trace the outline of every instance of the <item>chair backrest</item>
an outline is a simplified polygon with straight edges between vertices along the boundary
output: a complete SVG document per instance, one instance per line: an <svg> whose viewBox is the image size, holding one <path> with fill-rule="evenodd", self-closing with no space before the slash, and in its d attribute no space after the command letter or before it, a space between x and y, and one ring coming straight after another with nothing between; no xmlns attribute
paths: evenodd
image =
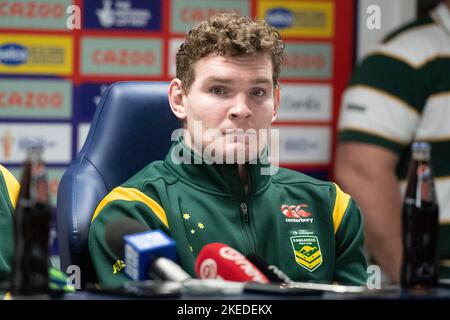
<svg viewBox="0 0 450 320"><path fill-rule="evenodd" d="M109 193L114 187L120 185L150 162L163 159L171 145L171 133L180 126L180 122L171 112L167 96L168 82L119 82L111 85L103 94L98 106L85 142L79 153L66 170L60 182L57 200L57 216L59 247L61 259L61 267L64 272L71 265L78 265L81 270L81 283L92 282L96 281L96 276L88 248L88 232L92 215L96 207L103 197Z"/></svg>

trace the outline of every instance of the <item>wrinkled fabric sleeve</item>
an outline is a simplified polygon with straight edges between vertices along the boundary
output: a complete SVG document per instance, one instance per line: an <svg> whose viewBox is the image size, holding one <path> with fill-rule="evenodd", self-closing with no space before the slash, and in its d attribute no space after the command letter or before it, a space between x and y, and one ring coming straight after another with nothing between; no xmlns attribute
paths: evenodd
<svg viewBox="0 0 450 320"><path fill-rule="evenodd" d="M106 287L118 287L131 279L124 273L124 258L116 255L108 244L105 238L105 232L109 224L113 223L122 219L129 218L133 219L149 229L160 229L167 233L169 232L167 223L161 220L160 213L150 207L144 202L137 200L119 200L109 201L95 216L90 226L89 235L89 250L97 275L98 280L100 284Z"/></svg>
<svg viewBox="0 0 450 320"><path fill-rule="evenodd" d="M338 229L335 236L336 242L336 257L334 277L334 281L344 284L355 285L366 285L367 275L367 264L364 246L364 227L363 218L359 208L353 199L350 199Z"/></svg>

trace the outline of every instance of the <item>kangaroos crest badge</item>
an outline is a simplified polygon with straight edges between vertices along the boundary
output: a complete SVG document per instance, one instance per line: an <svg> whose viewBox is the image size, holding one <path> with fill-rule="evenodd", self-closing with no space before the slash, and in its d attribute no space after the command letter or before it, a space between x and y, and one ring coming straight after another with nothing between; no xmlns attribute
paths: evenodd
<svg viewBox="0 0 450 320"><path fill-rule="evenodd" d="M304 235L306 236L294 236L290 238L292 245L295 257L296 262L301 266L311 272L321 265L322 261L322 257L319 242L316 236Z"/></svg>

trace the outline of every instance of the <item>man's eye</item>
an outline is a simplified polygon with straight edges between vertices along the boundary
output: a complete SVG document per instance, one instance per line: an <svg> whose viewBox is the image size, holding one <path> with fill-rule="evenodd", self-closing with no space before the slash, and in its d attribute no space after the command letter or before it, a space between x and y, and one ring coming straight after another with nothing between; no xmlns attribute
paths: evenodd
<svg viewBox="0 0 450 320"><path fill-rule="evenodd" d="M212 87L209 91L214 94L217 95L224 95L226 94L226 90L222 87Z"/></svg>
<svg viewBox="0 0 450 320"><path fill-rule="evenodd" d="M266 91L264 89L260 88L255 88L251 90L251 94L255 96L260 97L264 96L266 93Z"/></svg>

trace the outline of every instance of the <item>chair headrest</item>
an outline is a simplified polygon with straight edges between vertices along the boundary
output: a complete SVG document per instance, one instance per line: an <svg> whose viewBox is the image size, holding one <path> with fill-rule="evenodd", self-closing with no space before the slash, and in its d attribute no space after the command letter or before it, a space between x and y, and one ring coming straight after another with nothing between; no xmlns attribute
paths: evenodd
<svg viewBox="0 0 450 320"><path fill-rule="evenodd" d="M71 163L64 174L59 185L57 203L59 245L61 258L61 266L64 270L70 265L78 265L82 271L82 282L89 281L95 281L95 274L89 253L88 244L88 235L91 218L97 205L109 191L121 184L148 164L156 160L163 160L170 147L172 132L179 127L180 123L170 109L167 93L169 83L155 82L118 82L110 86L103 94L96 111L88 134L85 143L77 156Z"/></svg>
<svg viewBox="0 0 450 320"><path fill-rule="evenodd" d="M168 83L162 82L119 82L110 86L103 95L91 125L85 144L80 152L80 156L85 158L92 163L102 177L107 188L109 190L122 183L150 162L164 158L171 144L170 139L172 132L181 125L170 109L167 95Z"/></svg>

